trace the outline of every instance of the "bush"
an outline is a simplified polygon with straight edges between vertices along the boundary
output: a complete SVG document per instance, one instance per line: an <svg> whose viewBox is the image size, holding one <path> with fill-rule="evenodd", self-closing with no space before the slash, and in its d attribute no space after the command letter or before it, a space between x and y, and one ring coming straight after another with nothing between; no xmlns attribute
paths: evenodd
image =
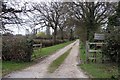
<svg viewBox="0 0 120 80"><path fill-rule="evenodd" d="M20 61L30 61L31 60L32 50L33 52L32 46L33 42L32 44L32 40L29 40L22 36L18 36L20 37L16 36L11 37L9 36L3 36L2 41L2 58L3 60L7 60L11 61L9 60Z"/></svg>
<svg viewBox="0 0 120 80"><path fill-rule="evenodd" d="M54 42L52 39L34 39L34 44L38 44L42 43L42 47L46 47L55 45L55 44L57 44L65 42L64 40L56 40L56 43L54 44Z"/></svg>
<svg viewBox="0 0 120 80"><path fill-rule="evenodd" d="M119 50L120 46L120 2L118 2L118 6L116 8L116 13L113 15L109 17L108 21L108 25L106 31L106 43L107 43L104 49L102 50L104 50L104 54L105 54L113 61L115 61L119 63L120 61L120 57L119 59L120 55L120 48Z"/></svg>
<svg viewBox="0 0 120 80"><path fill-rule="evenodd" d="M109 59L110 57L110 60L115 62L118 61L118 56L120 53L120 48L119 50L120 46L120 33L119 35L120 29L117 28L117 26L115 29L109 29L107 33L106 34L106 38L105 43L106 43L103 48L103 54L105 54Z"/></svg>
<svg viewBox="0 0 120 80"><path fill-rule="evenodd" d="M112 61L116 62L118 58L117 57L118 53L120 52L119 49L120 45L118 44L113 40L111 40L113 41L109 40L106 45L105 47L104 45L103 52L111 61Z"/></svg>

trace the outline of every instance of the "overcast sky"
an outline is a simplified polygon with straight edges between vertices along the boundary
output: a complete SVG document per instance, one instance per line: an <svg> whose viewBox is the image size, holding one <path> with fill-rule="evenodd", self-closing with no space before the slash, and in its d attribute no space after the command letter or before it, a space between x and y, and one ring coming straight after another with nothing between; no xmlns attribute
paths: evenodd
<svg viewBox="0 0 120 80"><path fill-rule="evenodd" d="M25 35L26 33L26 29L29 29L31 31L28 25L25 25L21 27L19 27L16 25L7 25L7 29L8 29L12 30L14 34L21 34ZM45 2L58 1L59 2L60 1L64 1L71 2L73 0L13 0L15 1L11 0L6 0L6 2L13 1L13 2L16 1L22 6L25 5L22 3L27 2L35 2L36 3ZM103 1L108 1L109 2L110 1L115 2L120 0L100 0ZM39 30L42 31L44 32L46 29L47 28L43 28ZM38 25L36 26L37 28L41 26L42 25ZM93 0L88 0L91 1L95 1ZM20 17L24 17L24 18L26 17L22 16ZM85 0L80 0L83 1ZM20 7L15 7L18 8ZM17 3L16 2L16 4L17 4ZM52 32L52 29L51 30Z"/></svg>
<svg viewBox="0 0 120 80"><path fill-rule="evenodd" d="M11 24L5 26L8 26L5 28L12 30L13 32L13 34L21 34L25 35L26 33L26 29L30 29L29 30L31 33L31 29L28 24L22 26L18 25L9 25ZM49 0L13 0L15 1L9 0L3 0L8 3L6 4L9 4L11 7L11 3L8 2L12 2L12 4L18 4L20 5L15 7L17 9L22 8L20 6L24 6L24 4L22 3L28 2L32 2L39 3L45 1L51 1ZM42 28L41 27L40 31L45 32L46 31L46 27ZM23 19L28 18L23 15L21 15L19 16L25 18ZM38 28L42 25L36 25L36 28Z"/></svg>

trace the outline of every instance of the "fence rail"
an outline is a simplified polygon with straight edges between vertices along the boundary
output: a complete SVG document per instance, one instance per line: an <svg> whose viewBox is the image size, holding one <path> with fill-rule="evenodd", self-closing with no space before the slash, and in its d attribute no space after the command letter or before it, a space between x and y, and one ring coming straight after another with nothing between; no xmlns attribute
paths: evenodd
<svg viewBox="0 0 120 80"><path fill-rule="evenodd" d="M94 60L96 63L96 56L98 52L101 53L103 51L99 49L97 49L93 50L95 49L90 49L90 45L93 45L100 46L100 47L104 44L106 43L100 42L90 42L86 41L86 60L88 64L89 60ZM90 53L93 53L95 55L92 57L90 57Z"/></svg>
<svg viewBox="0 0 120 80"><path fill-rule="evenodd" d="M42 47L42 44L34 44L33 47Z"/></svg>

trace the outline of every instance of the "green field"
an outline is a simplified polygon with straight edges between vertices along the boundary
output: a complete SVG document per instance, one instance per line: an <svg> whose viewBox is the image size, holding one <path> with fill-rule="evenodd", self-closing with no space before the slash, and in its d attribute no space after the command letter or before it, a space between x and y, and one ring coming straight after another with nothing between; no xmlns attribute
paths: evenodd
<svg viewBox="0 0 120 80"><path fill-rule="evenodd" d="M118 69L117 64L113 63L102 63L100 58L101 56L99 53L97 56L97 62L96 63L92 62L91 62L87 64L86 61L85 47L81 44L80 47L81 47L80 50L80 57L83 63L79 66L86 72L87 72L88 75L93 78L108 78L117 77L118 73Z"/></svg>
<svg viewBox="0 0 120 80"><path fill-rule="evenodd" d="M39 49L34 51L32 56L33 60L32 62L19 62L7 61L3 61L2 64L2 74L3 76L13 71L14 71L26 68L27 67L36 63L34 60L35 59L37 59L41 57L47 56L52 54L56 51L60 49L73 42L74 41L69 41L71 42L68 42L56 45L49 47L42 48L41 50Z"/></svg>
<svg viewBox="0 0 120 80"><path fill-rule="evenodd" d="M64 61L70 52L71 51L71 47L70 49L59 57L51 63L48 69L48 72L53 73Z"/></svg>

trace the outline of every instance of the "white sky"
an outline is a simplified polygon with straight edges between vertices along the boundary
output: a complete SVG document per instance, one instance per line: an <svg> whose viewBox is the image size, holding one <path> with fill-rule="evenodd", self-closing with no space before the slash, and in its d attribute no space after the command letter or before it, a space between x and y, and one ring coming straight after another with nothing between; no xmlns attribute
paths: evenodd
<svg viewBox="0 0 120 80"><path fill-rule="evenodd" d="M9 29L13 31L13 34L22 34L25 35L26 34L26 29L29 29L29 31L31 32L31 30L28 25L25 25L21 27L21 26L17 26L17 25L10 25L10 24L9 25L6 25L7 27L6 28ZM35 3L38 3L44 0L15 0L13 1L13 4L17 4L18 3L20 6L23 6L23 4L24 2L35 2ZM46 27L40 29L40 31L45 32L46 31ZM36 28L39 28L41 25L36 25ZM9 0L8 1L6 0L6 2L8 2L9 5L9 1L11 2L12 0ZM27 18L27 17L21 15L21 17L23 17L23 18ZM19 7L16 6L16 7L18 9ZM46 0L46 1L50 1L50 0ZM16 3L14 3L14 1L16 1ZM5 0L4 0L5 1Z"/></svg>
<svg viewBox="0 0 120 80"><path fill-rule="evenodd" d="M8 26L7 29L9 29L13 31L14 34L22 34L25 35L26 34L26 28L28 29L31 29L28 26L24 26L23 28L19 28L19 31L18 31L18 26L16 26L15 25L13 26L13 25L7 25ZM36 3L40 3L40 2L51 2L51 1L67 1L67 2L71 2L72 0L14 0L14 1L18 1L20 5L23 5L24 2L36 2ZM119 0L101 0L101 1L113 1L114 2L114 1L119 1ZM44 32L46 30L46 28L41 29L40 31ZM36 27L40 27L40 25L37 25ZM9 0L6 0L8 2ZM13 1L13 0L10 0L10 1ZM94 0L91 0L91 1L94 1ZM26 27L25 29L24 27ZM51 31L52 31L52 28ZM82 0L81 0L82 1ZM90 1L90 0L89 0Z"/></svg>

